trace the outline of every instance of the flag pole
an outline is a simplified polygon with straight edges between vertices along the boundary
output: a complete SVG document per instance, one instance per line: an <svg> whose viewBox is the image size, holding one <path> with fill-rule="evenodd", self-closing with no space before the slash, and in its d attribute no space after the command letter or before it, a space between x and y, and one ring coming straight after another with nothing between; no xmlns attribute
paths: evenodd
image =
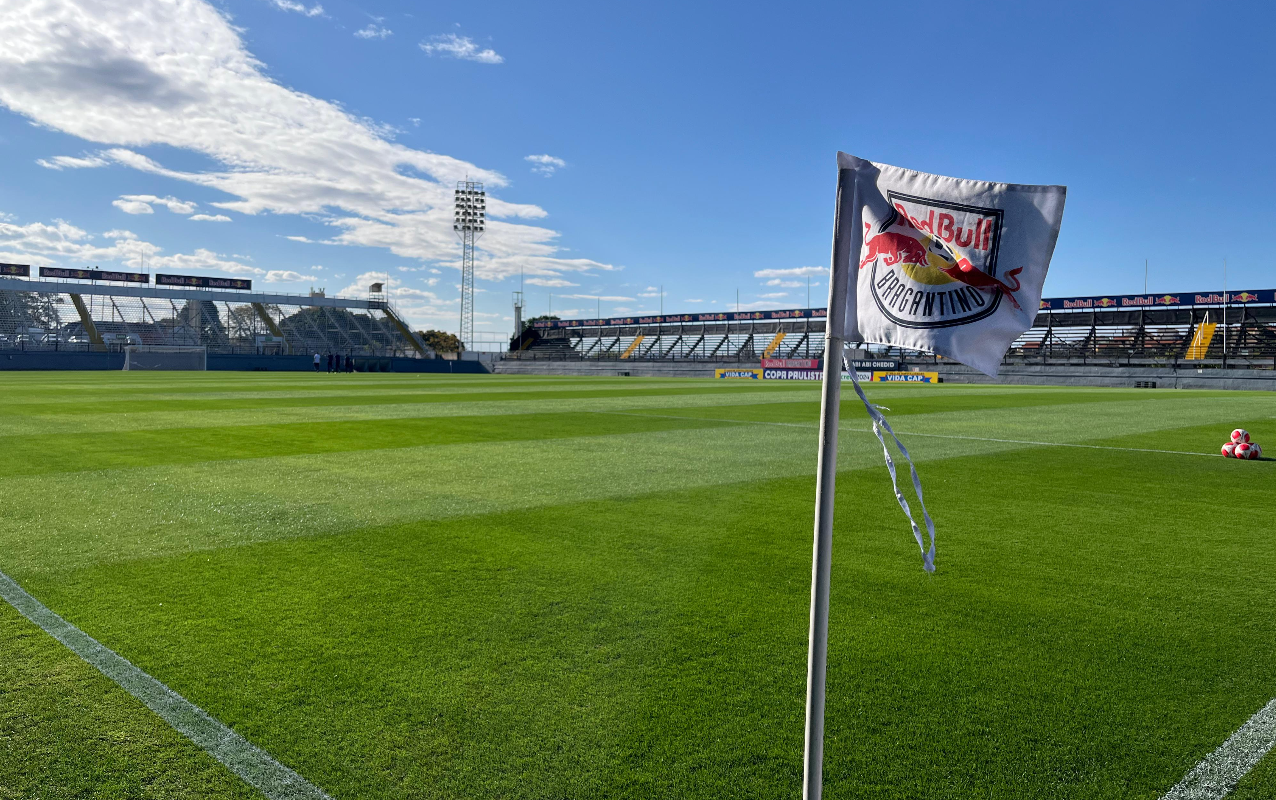
<svg viewBox="0 0 1276 800"><path fill-rule="evenodd" d="M829 303L826 318L822 398L816 492L809 641L804 764L804 800L820 800L822 793L822 773L831 558L840 397L849 266L847 248L839 229L842 222L842 195L845 190L854 193L854 186L844 186L840 173L832 258ZM849 224L858 225L852 218Z"/></svg>

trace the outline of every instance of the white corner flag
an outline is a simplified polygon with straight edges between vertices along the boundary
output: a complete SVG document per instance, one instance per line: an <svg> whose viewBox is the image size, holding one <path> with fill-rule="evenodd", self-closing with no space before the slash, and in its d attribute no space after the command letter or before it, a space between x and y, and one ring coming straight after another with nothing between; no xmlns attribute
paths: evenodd
<svg viewBox="0 0 1276 800"><path fill-rule="evenodd" d="M822 793L822 756L833 511L842 360L845 342L891 345L945 356L995 377L1002 358L1016 338L1032 326L1061 223L1066 187L1010 184L949 178L876 163L838 152L837 199L826 332L817 487L808 670L804 799L819 800ZM922 550L924 569L934 571L934 527L922 500L920 479L907 451L879 411L866 398L851 368L851 379L872 420L874 432L882 444L897 499ZM895 467L882 432L886 430L907 462L930 537L929 550L896 481Z"/></svg>

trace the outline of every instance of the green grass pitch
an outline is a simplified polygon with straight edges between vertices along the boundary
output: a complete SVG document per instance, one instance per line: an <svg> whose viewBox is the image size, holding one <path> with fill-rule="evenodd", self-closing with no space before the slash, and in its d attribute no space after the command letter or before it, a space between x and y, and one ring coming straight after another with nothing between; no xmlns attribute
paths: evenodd
<svg viewBox="0 0 1276 800"><path fill-rule="evenodd" d="M47 605L337 798L791 798L800 795L818 387L782 382L351 374L0 373L0 568ZM938 531L938 574L928 576L892 494L879 447L852 395L844 402L834 550L825 776L827 798L1157 798L1276 694L1276 461L1238 462L1215 455L1232 426L1246 427L1276 454L1276 397L1243 392L874 385L868 388L915 455ZM0 798L257 797L236 777L11 608L0 602ZM1245 778L1234 798L1276 797L1276 754Z"/></svg>

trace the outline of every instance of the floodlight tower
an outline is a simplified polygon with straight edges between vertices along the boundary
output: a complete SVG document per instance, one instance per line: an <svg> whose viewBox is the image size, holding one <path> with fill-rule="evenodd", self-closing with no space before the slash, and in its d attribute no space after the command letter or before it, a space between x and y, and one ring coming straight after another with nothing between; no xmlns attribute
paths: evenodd
<svg viewBox="0 0 1276 800"><path fill-rule="evenodd" d="M454 205L454 230L461 239L463 248L462 256L460 338L467 346L473 346L474 326L474 246L485 230L485 193L482 183L466 180L457 182Z"/></svg>
<svg viewBox="0 0 1276 800"><path fill-rule="evenodd" d="M518 338L520 345L520 350L523 337L523 326L522 317L524 306L524 294L522 290L513 292L513 302L514 318L515 334Z"/></svg>

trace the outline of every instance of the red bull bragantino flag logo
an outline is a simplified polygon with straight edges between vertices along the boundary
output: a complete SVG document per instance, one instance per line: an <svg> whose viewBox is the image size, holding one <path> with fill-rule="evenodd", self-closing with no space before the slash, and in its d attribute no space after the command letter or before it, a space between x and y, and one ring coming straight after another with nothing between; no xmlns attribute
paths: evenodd
<svg viewBox="0 0 1276 800"><path fill-rule="evenodd" d="M992 313L1004 297L1017 307L1018 303L1013 294L1019 287L1016 269L1007 274L1005 282L997 277L997 253L1000 236L1001 213L998 209L969 206L891 192L887 196L892 208L890 215L875 226L866 220L860 269L871 269L872 293L882 313L897 323L913 327L944 327L980 319Z"/></svg>
<svg viewBox="0 0 1276 800"><path fill-rule="evenodd" d="M1003 355L1017 336L1030 327L1041 305L1041 291L1061 222L1065 191L1062 186L1030 186L949 178L870 162L839 153L839 205L834 251L834 270L847 269L846 340L891 345L942 354L994 376ZM1103 298L1103 305L1118 305L1115 299Z"/></svg>

